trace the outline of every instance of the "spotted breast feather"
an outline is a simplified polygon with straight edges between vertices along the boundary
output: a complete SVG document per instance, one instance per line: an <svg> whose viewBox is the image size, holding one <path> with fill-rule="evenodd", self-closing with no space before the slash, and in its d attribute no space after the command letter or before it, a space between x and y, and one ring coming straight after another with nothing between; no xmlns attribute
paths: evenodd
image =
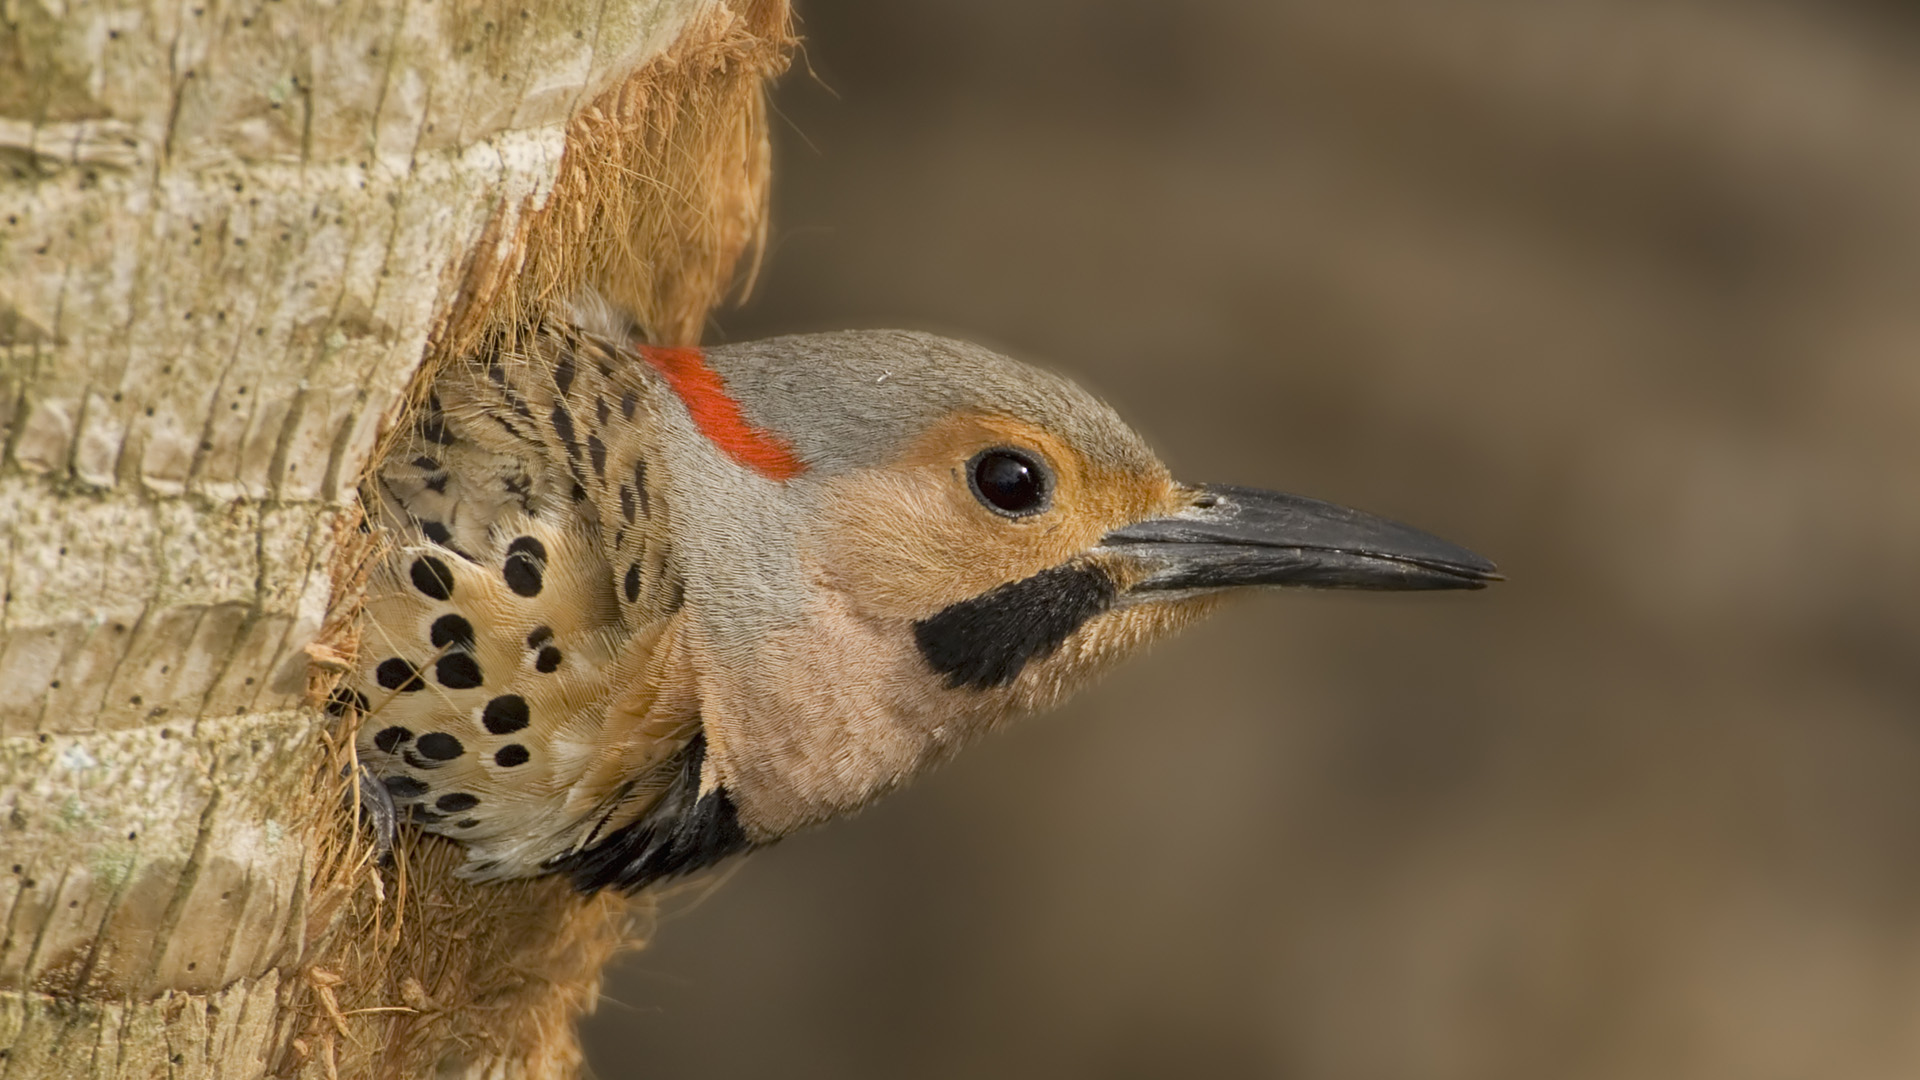
<svg viewBox="0 0 1920 1080"><path fill-rule="evenodd" d="M695 851L677 817L712 832L714 804L701 809L698 788L702 745L694 707L676 709L659 686L637 703L631 687L656 681L673 638L680 591L670 569L664 497L648 475L649 438L663 388L656 373L605 341L569 330L545 330L523 350L492 349L440 376L430 402L362 494L387 543L370 578L358 666L335 694L333 711L362 713L356 750L405 820L466 845L466 875L489 880L565 870L584 888L638 885L712 861L742 846L726 836L711 837Z"/></svg>

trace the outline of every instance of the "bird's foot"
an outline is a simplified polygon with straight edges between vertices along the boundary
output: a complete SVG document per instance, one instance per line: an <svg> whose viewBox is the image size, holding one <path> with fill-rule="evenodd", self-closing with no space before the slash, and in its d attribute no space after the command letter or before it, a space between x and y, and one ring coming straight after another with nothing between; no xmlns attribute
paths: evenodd
<svg viewBox="0 0 1920 1080"><path fill-rule="evenodd" d="M398 811L385 784L363 764L354 766L357 772L356 790L360 819L373 834L376 847L376 860L379 865L391 865L398 826Z"/></svg>

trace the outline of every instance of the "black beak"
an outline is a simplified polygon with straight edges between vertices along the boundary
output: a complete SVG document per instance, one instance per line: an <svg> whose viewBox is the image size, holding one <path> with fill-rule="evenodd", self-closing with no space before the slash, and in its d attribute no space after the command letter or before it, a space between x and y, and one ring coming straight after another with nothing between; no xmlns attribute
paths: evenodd
<svg viewBox="0 0 1920 1080"><path fill-rule="evenodd" d="M1500 578L1493 563L1475 553L1408 526L1340 506L1295 495L1231 486L1203 486L1190 507L1171 516L1136 523L1105 535L1101 547L1132 562L1140 574L1129 591L1200 591L1255 585L1384 590L1475 589Z"/></svg>

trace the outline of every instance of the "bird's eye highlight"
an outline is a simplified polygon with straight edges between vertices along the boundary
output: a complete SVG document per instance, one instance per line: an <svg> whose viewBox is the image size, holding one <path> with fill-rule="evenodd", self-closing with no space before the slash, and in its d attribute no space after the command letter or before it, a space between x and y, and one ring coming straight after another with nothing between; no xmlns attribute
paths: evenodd
<svg viewBox="0 0 1920 1080"><path fill-rule="evenodd" d="M968 465L969 482L975 496L987 507L1005 516L1020 517L1044 511L1050 503L1052 479L1045 466L1033 455L1006 448L982 450Z"/></svg>

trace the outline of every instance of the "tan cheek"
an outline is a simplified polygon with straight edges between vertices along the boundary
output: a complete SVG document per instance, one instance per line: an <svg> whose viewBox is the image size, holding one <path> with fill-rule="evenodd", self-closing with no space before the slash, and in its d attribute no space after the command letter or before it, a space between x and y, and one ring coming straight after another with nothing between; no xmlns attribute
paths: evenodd
<svg viewBox="0 0 1920 1080"><path fill-rule="evenodd" d="M1025 423L998 417L962 416L934 428L906 452L895 466L836 479L826 486L821 528L809 557L822 582L854 597L862 614L916 620L949 605L1066 562L1092 548L1107 531L1170 505L1175 490L1165 471L1136 475L1094 470L1052 435ZM1031 518L1008 520L977 502L960 470L977 450L991 445L1029 446L1039 451L1056 470L1055 508Z"/></svg>
<svg viewBox="0 0 1920 1080"><path fill-rule="evenodd" d="M965 486L945 469L929 465L846 478L829 491L829 509L809 555L815 571L829 587L855 598L863 614L915 619L1008 581L1017 580L1062 559L1072 550L1056 521L1010 527L977 507Z"/></svg>

